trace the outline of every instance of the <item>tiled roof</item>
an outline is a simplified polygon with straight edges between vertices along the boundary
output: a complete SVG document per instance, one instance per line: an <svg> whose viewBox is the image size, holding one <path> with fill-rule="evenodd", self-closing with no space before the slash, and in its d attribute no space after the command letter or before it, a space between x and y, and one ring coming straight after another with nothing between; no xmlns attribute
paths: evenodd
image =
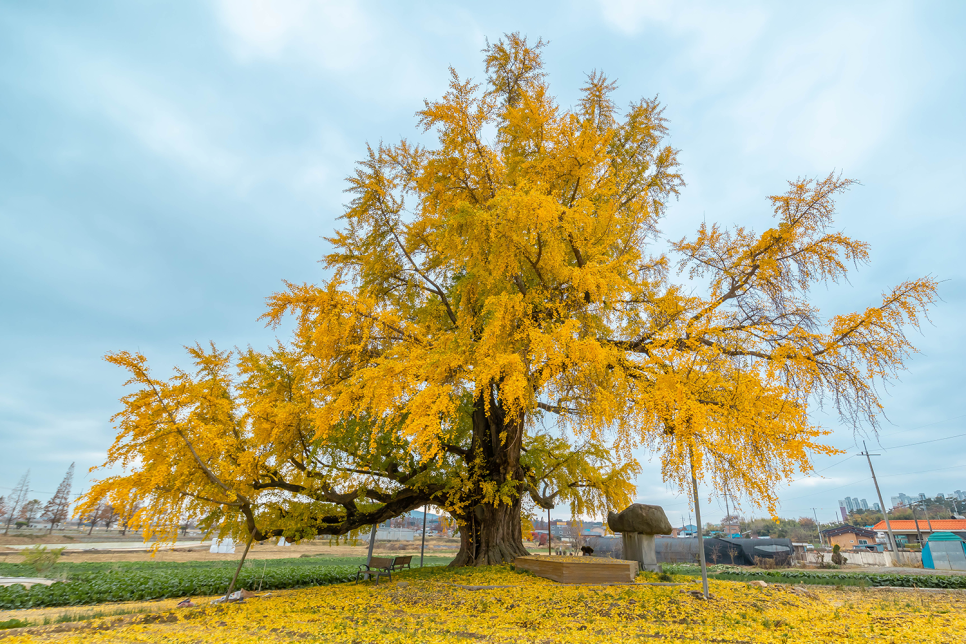
<svg viewBox="0 0 966 644"><path fill-rule="evenodd" d="M854 534L861 537L866 537L875 538L876 534L873 530L846 524L822 531L823 534L829 537L836 536L842 534Z"/></svg>
<svg viewBox="0 0 966 644"><path fill-rule="evenodd" d="M919 531L929 531L930 523L933 531L966 531L966 519L933 519L929 521L922 519L918 519ZM913 520L890 520L891 527L895 531L916 531L916 522ZM886 531L886 525L884 520L874 524L873 529L879 531Z"/></svg>

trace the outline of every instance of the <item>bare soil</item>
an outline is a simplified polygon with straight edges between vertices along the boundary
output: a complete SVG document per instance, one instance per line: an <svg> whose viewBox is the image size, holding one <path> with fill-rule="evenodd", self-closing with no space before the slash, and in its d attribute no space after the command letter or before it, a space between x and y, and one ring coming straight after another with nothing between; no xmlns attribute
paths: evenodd
<svg viewBox="0 0 966 644"><path fill-rule="evenodd" d="M76 537L55 534L49 535L37 533L20 534L20 535L11 532L9 535L0 534L0 546L9 545L29 545L35 543L47 543L62 544L76 543L80 540Z"/></svg>

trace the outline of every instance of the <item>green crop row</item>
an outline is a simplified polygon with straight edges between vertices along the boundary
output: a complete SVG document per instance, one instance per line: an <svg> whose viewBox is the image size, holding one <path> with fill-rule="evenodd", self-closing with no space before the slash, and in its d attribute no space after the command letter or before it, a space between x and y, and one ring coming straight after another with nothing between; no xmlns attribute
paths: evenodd
<svg viewBox="0 0 966 644"><path fill-rule="evenodd" d="M966 576L922 575L880 574L861 572L842 572L844 573L793 570L736 570L734 566L720 572L729 579L734 580L742 578L752 580L764 578L779 581L787 581L791 583L808 580L814 583L827 583L832 586L838 582L848 583L857 580L864 580L871 586L885 586L914 588L966 589ZM675 566L672 573L693 575L700 569L695 566ZM710 571L712 576L716 576L715 571ZM673 566L664 566L667 570Z"/></svg>
<svg viewBox="0 0 966 644"><path fill-rule="evenodd" d="M49 586L35 585L28 590L20 584L0 588L0 609L13 609L93 604L109 602L152 600L166 598L224 594L234 571L227 567L209 569L173 569L140 572L127 570L90 572L72 574L69 582L58 582ZM348 581L354 578L357 568L350 566L302 566L244 567L235 588L271 590L331 584Z"/></svg>
<svg viewBox="0 0 966 644"><path fill-rule="evenodd" d="M76 577L88 573L111 572L142 572L154 574L176 570L230 570L233 575L238 560L176 562L170 561L96 562L71 562L62 558L49 573L51 577L72 580ZM356 566L366 562L366 557L339 557L325 555L321 556L270 559L248 559L244 565L244 569L262 569L302 567L335 566ZM9 563L0 561L0 576L19 577L36 577L37 573L31 566L21 563ZM425 566L447 565L453 558L432 555L425 557ZM418 555L413 559L412 567L418 567L419 559Z"/></svg>

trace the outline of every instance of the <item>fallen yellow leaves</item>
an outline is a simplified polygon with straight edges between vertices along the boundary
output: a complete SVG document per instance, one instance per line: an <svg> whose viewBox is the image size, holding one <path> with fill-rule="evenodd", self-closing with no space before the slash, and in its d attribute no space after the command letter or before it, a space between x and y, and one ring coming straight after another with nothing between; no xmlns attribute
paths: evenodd
<svg viewBox="0 0 966 644"><path fill-rule="evenodd" d="M424 569L400 574L389 584L346 584L277 593L233 605L212 606L155 617L154 623L132 624L109 629L14 635L3 644L43 641L98 643L103 642L281 642L298 641L403 643L484 641L497 642L559 642L589 643L638 641L687 642L960 642L966 629L966 597L963 593L777 586L753 586L739 582L711 581L711 602L690 594L698 584L664 585L567 586L514 571L507 566L482 569ZM469 586L504 586L470 591ZM653 577L642 575L639 582Z"/></svg>

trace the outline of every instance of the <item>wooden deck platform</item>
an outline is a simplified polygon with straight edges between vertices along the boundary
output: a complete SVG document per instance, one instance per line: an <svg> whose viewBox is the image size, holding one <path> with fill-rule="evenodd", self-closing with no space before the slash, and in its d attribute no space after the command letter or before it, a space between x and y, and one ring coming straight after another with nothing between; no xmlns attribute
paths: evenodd
<svg viewBox="0 0 966 644"><path fill-rule="evenodd" d="M539 556L516 557L514 564L518 570L526 570L537 576L547 578L562 583L600 583L633 582L637 575L639 567L637 562L633 561L595 557Z"/></svg>

